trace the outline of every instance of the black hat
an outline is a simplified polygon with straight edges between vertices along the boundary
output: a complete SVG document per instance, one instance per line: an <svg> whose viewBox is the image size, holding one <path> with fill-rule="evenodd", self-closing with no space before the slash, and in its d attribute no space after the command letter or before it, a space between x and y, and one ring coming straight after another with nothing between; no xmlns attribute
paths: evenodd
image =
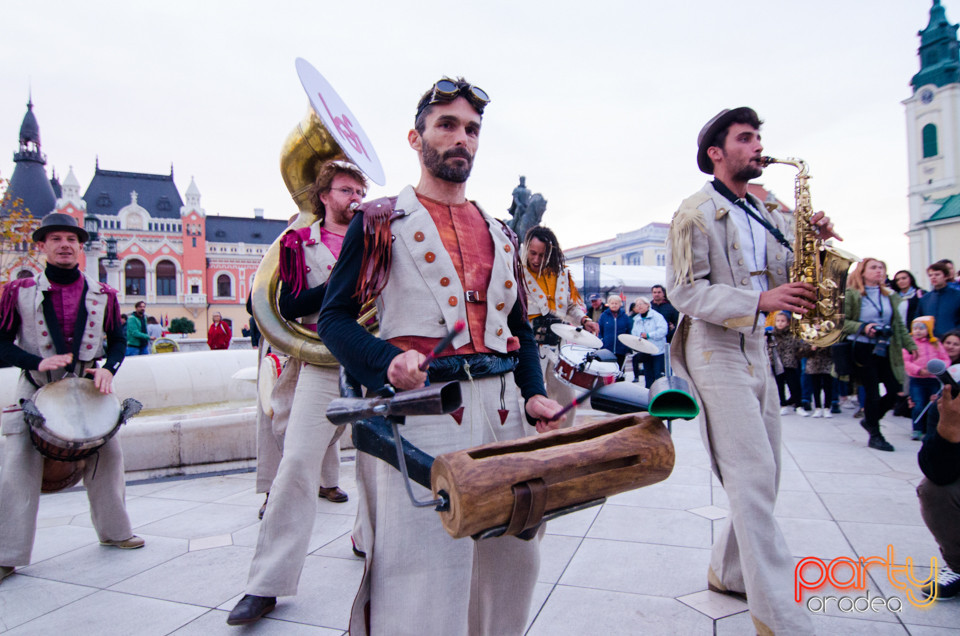
<svg viewBox="0 0 960 636"><path fill-rule="evenodd" d="M76 233L82 243L86 243L89 239L89 235L84 228L80 227L76 220L72 217L66 214L60 213L50 213L43 218L39 227L32 235L33 240L36 242L44 241L47 234L53 231L70 231Z"/></svg>
<svg viewBox="0 0 960 636"><path fill-rule="evenodd" d="M708 157L707 151L718 132L727 128L733 120L744 114L750 114L754 119L759 120L755 111L748 107L740 107L733 109L725 109L721 111L704 125L698 136L698 144L697 163L700 170L707 174L713 174L713 161Z"/></svg>

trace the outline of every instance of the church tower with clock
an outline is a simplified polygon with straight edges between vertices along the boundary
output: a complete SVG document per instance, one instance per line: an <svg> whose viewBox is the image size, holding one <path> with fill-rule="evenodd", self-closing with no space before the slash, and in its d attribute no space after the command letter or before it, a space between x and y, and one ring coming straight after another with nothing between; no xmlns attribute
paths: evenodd
<svg viewBox="0 0 960 636"><path fill-rule="evenodd" d="M911 80L913 95L902 102L906 109L910 223L908 232L910 251L910 269L924 286L926 268L931 263L942 258L957 259L960 242L960 43L957 38L958 25L949 23L940 0L933 0L927 27L919 32L920 42L919 52L920 69Z"/></svg>

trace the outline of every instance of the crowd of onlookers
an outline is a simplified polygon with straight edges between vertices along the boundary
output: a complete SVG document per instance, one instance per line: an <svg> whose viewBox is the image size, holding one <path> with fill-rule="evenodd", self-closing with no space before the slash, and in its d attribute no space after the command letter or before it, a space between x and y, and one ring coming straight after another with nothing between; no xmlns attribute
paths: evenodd
<svg viewBox="0 0 960 636"><path fill-rule="evenodd" d="M633 382L638 382L642 372L647 389L659 377L664 375L666 346L671 340L679 320L679 312L669 303L664 285L654 285L651 290L651 298L641 297L635 299L628 309L623 309L623 299L615 293L608 296L605 304L600 294L592 294L587 312L589 317L599 324L603 348L615 354L619 365L622 369L628 355L632 355ZM618 339L621 334L631 334L649 342L656 348L657 353L643 353L633 351Z"/></svg>
<svg viewBox="0 0 960 636"><path fill-rule="evenodd" d="M126 356L145 355L154 352L151 345L159 339L166 336L166 332L155 317L146 315L146 302L140 301L135 304L133 313L127 314L121 314L120 319L126 338ZM232 331L232 324L230 319L223 319L218 311L212 315L212 322L208 329L207 338L208 347L212 350L228 349L233 336ZM250 331L245 327L242 332L245 337L250 335Z"/></svg>
<svg viewBox="0 0 960 636"><path fill-rule="evenodd" d="M773 323L768 329L768 351L779 389L782 415L792 410L803 416L828 417L840 411L840 402L845 398L869 435L868 447L883 451L895 450L881 432L881 419L891 410L912 419L912 439L924 441L919 451L919 463L925 477L917 489L923 519L939 545L944 562L933 583L926 586L923 594L949 600L960 595L960 406L960 399L949 391L942 395L942 381L927 369L932 359L940 362L955 379L960 379L960 285L952 261L944 260L931 264L926 272L931 289L921 289L913 273L902 269L889 279L884 262L874 258L864 258L848 277L844 303L844 322L841 341L827 348L816 348L794 336L790 329L791 317L786 311L773 317Z"/></svg>
<svg viewBox="0 0 960 636"><path fill-rule="evenodd" d="M885 263L876 258L864 258L848 276L845 298L845 321L841 341L830 348L818 348L801 341L790 332L790 314L784 312L771 318L768 333L768 351L779 389L782 414L793 411L803 416L828 417L840 412L842 403L857 409L856 416L870 435L870 446L882 450L893 450L880 431L880 420L891 410L912 419L913 439L919 440L936 428L936 409L931 407L940 391L940 382L927 371L927 362L938 358L948 367L960 362L960 287L952 262L945 260L931 264L925 273L930 282L930 290L922 289L911 271L901 270L888 277Z"/></svg>

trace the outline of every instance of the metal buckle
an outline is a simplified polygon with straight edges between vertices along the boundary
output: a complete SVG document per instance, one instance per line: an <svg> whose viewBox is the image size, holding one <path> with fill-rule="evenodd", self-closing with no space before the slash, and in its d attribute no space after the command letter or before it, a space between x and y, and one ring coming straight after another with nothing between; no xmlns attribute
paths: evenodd
<svg viewBox="0 0 960 636"><path fill-rule="evenodd" d="M472 303L479 303L485 301L485 295L483 291L479 290L466 290L465 295L466 301Z"/></svg>

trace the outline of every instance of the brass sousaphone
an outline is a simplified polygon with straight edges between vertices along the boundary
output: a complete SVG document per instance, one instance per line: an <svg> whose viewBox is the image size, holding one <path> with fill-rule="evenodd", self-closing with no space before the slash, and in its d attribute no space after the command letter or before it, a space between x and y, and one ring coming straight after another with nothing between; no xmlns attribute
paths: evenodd
<svg viewBox="0 0 960 636"><path fill-rule="evenodd" d="M385 185L383 170L371 143L354 116L322 75L306 60L297 58L296 67L301 82L310 102L307 114L288 136L282 147L280 165L282 177L299 210L299 215L289 229L307 228L318 220L308 196L321 165L329 161L345 159L355 164L366 176L379 185ZM337 366L337 361L320 339L316 332L281 317L277 304L279 280L278 276L280 241L280 236L270 247L259 265L253 282L251 304L254 317L262 334L274 349L302 361L318 366ZM372 318L373 310L361 316L359 320L363 325Z"/></svg>

